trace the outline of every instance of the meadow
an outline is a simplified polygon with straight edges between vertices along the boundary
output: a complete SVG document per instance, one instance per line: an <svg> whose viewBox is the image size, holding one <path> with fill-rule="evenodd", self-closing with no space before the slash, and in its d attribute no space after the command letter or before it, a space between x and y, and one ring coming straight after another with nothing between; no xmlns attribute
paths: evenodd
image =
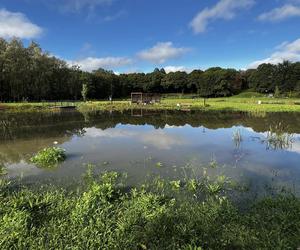
<svg viewBox="0 0 300 250"><path fill-rule="evenodd" d="M300 112L300 98L292 98L284 97L278 98L270 97L254 92L245 92L235 96L220 98L208 98L204 99L193 95L169 94L163 96L160 103L144 105L132 104L129 99L123 99L113 100L112 102L105 100L81 102L41 102L32 103L28 102L24 103L3 103L0 105L0 109L13 112L32 111L47 111L55 109L55 106L75 105L81 111L105 110L110 111L118 110L116 111L144 108L142 109L157 110L181 110L185 111L194 110L217 111L231 111L254 112Z"/></svg>

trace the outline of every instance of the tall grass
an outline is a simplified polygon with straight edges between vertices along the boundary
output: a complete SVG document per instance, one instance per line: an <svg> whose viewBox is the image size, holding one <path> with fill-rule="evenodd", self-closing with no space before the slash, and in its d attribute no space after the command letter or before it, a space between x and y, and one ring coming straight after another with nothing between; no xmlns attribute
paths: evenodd
<svg viewBox="0 0 300 250"><path fill-rule="evenodd" d="M286 129L281 122L274 126L270 126L270 128L268 132L267 133L266 139L265 141L267 145L267 148L272 149L287 149L291 147L294 140L294 138L293 134L285 133Z"/></svg>

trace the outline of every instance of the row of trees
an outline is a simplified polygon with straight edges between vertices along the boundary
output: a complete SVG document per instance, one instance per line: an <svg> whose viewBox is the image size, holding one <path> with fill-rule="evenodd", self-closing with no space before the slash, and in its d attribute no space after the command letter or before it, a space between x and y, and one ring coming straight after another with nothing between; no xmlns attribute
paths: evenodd
<svg viewBox="0 0 300 250"><path fill-rule="evenodd" d="M258 92L267 93L274 92L276 88L281 92L300 91L300 62L294 63L286 62L277 65L267 64L262 64L256 69L252 69L245 71L238 71L234 69L225 69L218 67L208 69L204 71L200 70L195 70L190 73L182 72L174 72L166 73L164 69L156 69L150 73L136 73L116 75L111 71L100 69L90 72L83 72L79 67L75 66L70 67L66 62L51 55L43 51L37 43L32 42L29 46L25 47L21 41L17 39L13 39L9 42L0 38L0 101L21 101L26 100L30 101L51 100L78 100L84 97L90 99L105 99L112 95L115 98L125 97L129 96L131 92L136 91L166 93L196 93L202 96L209 97L228 96L233 95L250 88Z"/></svg>

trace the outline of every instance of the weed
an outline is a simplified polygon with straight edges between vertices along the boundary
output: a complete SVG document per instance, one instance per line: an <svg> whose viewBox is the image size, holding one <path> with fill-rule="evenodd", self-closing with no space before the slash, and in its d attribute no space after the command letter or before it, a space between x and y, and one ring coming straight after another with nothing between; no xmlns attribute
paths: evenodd
<svg viewBox="0 0 300 250"><path fill-rule="evenodd" d="M34 156L30 159L31 162L36 164L41 167L47 168L51 168L52 167L57 166L57 164L65 160L66 158L65 150L61 148L55 147L48 147L50 148L46 148L40 151Z"/></svg>

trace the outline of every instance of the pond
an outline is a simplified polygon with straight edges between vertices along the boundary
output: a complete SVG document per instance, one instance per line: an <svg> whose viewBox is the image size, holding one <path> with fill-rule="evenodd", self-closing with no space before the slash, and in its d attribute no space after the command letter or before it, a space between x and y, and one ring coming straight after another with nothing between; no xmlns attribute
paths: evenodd
<svg viewBox="0 0 300 250"><path fill-rule="evenodd" d="M0 126L0 165L5 166L8 174L4 178L15 179L21 179L21 182L30 184L41 183L79 180L87 171L87 164L94 164L97 171L115 171L127 173L129 182L133 185L141 182L150 175L159 175L163 177L178 178L187 173L186 169L196 175L201 175L205 169L212 165L218 165L218 171L239 182L244 182L253 188L261 188L270 185L285 186L298 194L300 186L300 114L292 113L259 113L255 114L236 112L210 112L190 111L192 112L132 110L125 112L101 112L81 113L77 111L71 111L44 113L18 113L14 114L0 113L1 119ZM50 170L37 167L29 162L30 157L43 148L53 146L54 143L66 150L67 160L55 168Z"/></svg>

